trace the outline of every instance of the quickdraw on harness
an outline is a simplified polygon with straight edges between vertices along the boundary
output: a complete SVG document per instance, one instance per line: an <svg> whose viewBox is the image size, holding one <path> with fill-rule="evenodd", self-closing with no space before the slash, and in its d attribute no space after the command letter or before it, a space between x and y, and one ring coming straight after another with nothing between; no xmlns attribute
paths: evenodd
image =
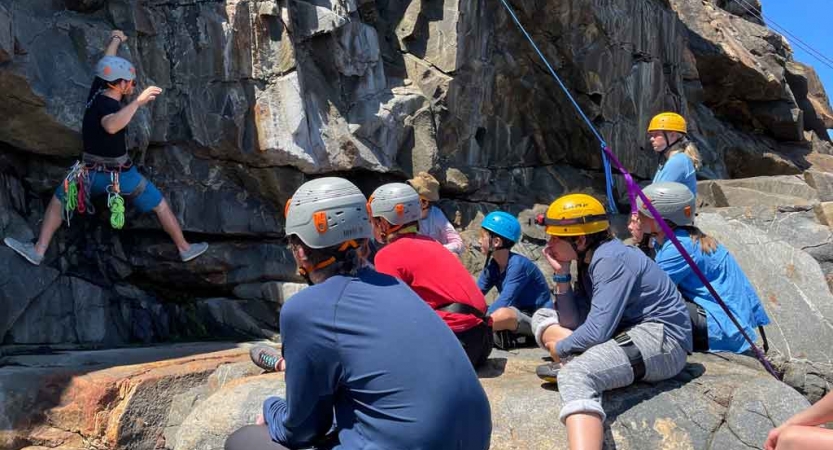
<svg viewBox="0 0 833 450"><path fill-rule="evenodd" d="M107 205L111 212L110 219L111 226L115 229L122 229L125 222L124 216L125 212L124 198L120 195L119 172L110 172L111 180L111 185L107 187L108 195Z"/></svg>
<svg viewBox="0 0 833 450"><path fill-rule="evenodd" d="M110 183L107 188L108 198L107 205L111 212L110 223L115 230L123 228L125 221L125 200L121 195L119 178L122 171L131 167L132 163L128 157L118 158L105 158L85 153L81 161L77 161L70 169L63 182L64 199L63 204L63 217L69 227L72 216L76 211L81 214L95 214L96 209L92 201L92 189L94 177L103 173L109 173ZM140 194L146 184L144 180L129 196L134 196Z"/></svg>
<svg viewBox="0 0 833 450"><path fill-rule="evenodd" d="M63 181L63 185L64 201L62 215L68 226L69 226L74 213L76 211L81 214L88 213L92 214L95 211L90 200L90 196L91 180L89 172L83 164L76 162L65 177Z"/></svg>
<svg viewBox="0 0 833 450"><path fill-rule="evenodd" d="M726 304L681 244L670 227L658 212L633 179L631 175L619 161L599 132L583 111L539 48L520 22L513 9L506 0L500 0L509 15L531 45L578 113L601 144L610 212L616 213L617 209L612 194L612 187L611 162L621 172L625 180L632 214L637 212L636 196L640 197L647 208L659 225L661 229L683 257L694 273L707 289L740 332L753 350L756 357L768 372L777 379L782 379L782 375L775 370L764 354L742 327Z"/></svg>

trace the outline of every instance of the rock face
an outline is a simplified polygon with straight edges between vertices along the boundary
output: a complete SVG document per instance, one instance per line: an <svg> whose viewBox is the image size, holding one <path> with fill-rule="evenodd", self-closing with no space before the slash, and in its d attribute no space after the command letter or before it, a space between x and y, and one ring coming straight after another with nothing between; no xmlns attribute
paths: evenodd
<svg viewBox="0 0 833 450"><path fill-rule="evenodd" d="M291 255L285 250L281 210L295 188L314 175L347 174L368 192L382 182L401 180L420 170L432 171L443 183L443 210L463 228L473 229L480 214L498 208L519 214L569 191L604 193L599 147L500 4L446 0L432 2L245 0L219 2L111 0L0 0L0 117L0 233L23 240L35 239L47 200L81 150L80 126L93 68L114 25L130 36L118 52L136 64L139 88L158 85L165 93L135 116L128 129L128 143L137 166L163 191L190 238L211 241L208 255L183 265L153 216L128 215L126 230L116 232L107 227L105 206L99 201L95 216L77 217L57 234L42 268L27 268L9 251L0 252L0 265L31 275L33 283L7 283L0 290L8 313L0 321L0 343L19 347L68 344L107 347L180 338L276 336L278 306L299 282ZM729 2L626 0L591 2L574 0L514 4L517 14L607 142L638 178L650 178L657 165L643 134L651 115L667 109L685 113L703 158L702 178L798 175L810 168L813 186L827 186L812 158L833 151L824 128L833 122L829 101L812 68L793 61L788 43ZM830 198L821 194L812 211L826 221ZM470 269L480 256L470 252Z"/></svg>
<svg viewBox="0 0 833 450"><path fill-rule="evenodd" d="M260 375L259 369L246 360L245 349L233 349L213 353L191 354L211 350L208 343L190 347L88 352L58 356L19 356L7 360L15 365L0 369L0 444L5 449L16 450L29 446L67 450L93 446L111 448L191 450L221 450L226 437L239 427L253 423L266 396L284 394L283 374ZM690 357L688 366L676 378L653 385L642 383L606 394L604 400L608 418L605 425L607 446L626 449L659 448L698 449L761 448L769 430L809 405L802 396L757 368L755 361L741 355L727 358L700 354ZM561 407L560 395L549 386L541 385L534 372L545 352L533 349L510 353L494 351L489 364L478 374L491 402L493 423L492 450L567 448L566 429L554 419Z"/></svg>

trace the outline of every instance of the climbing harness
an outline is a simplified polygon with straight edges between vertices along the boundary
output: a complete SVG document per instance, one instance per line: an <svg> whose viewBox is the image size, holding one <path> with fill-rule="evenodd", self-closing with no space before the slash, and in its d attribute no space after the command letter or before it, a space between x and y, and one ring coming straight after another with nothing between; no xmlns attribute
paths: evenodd
<svg viewBox="0 0 833 450"><path fill-rule="evenodd" d="M506 0L500 0L506 10L548 69L551 74L581 117L601 144L605 172L607 193L610 211L616 214L617 210L612 193L612 185L611 164L615 166L624 177L631 206L631 213L637 213L636 197L641 198L647 208L665 234L683 257L696 276L705 286L745 339L749 344L757 358L768 372L777 379L782 380L782 375L775 370L764 354L742 327L726 304L687 252L675 235L670 227L657 211L627 170L619 161L599 132L588 118L543 54L520 22L513 9Z"/></svg>
<svg viewBox="0 0 833 450"><path fill-rule="evenodd" d="M110 223L114 229L122 229L125 222L125 200L122 196L119 179L121 172L132 167L132 162L128 156L117 158L107 158L84 153L81 161L77 161L70 169L63 182L63 218L69 227L72 217L76 211L80 214L95 214L96 210L92 200L92 188L95 175L109 173L111 183L106 188L108 196L107 205L111 212ZM143 179L137 187L127 196L134 199L145 189L147 182Z"/></svg>

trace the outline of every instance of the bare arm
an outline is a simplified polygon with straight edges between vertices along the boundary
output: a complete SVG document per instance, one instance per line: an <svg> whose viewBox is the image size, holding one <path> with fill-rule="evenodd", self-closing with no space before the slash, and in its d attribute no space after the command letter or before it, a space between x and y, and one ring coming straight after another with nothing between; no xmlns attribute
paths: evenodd
<svg viewBox="0 0 833 450"><path fill-rule="evenodd" d="M137 99L131 102L116 113L110 114L102 118L101 123L102 127L110 134L114 134L117 133L126 127L138 109Z"/></svg>
<svg viewBox="0 0 833 450"><path fill-rule="evenodd" d="M815 404L803 411L797 414L785 422L786 425L792 425L815 426L827 423L833 421L833 392L831 392Z"/></svg>
<svg viewBox="0 0 833 450"><path fill-rule="evenodd" d="M105 50L105 56L115 56L121 43L127 40L126 35L120 30L113 30L111 33L109 42Z"/></svg>
<svg viewBox="0 0 833 450"><path fill-rule="evenodd" d="M154 100L157 96L161 94L162 89L155 86L151 86L146 89L133 101L116 113L110 114L102 118L101 125L108 133L113 134L117 133L126 127L135 114L138 108Z"/></svg>

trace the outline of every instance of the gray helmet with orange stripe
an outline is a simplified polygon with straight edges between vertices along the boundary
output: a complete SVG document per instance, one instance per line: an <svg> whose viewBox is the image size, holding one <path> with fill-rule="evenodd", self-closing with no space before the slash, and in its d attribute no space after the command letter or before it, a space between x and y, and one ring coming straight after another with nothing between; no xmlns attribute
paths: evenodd
<svg viewBox="0 0 833 450"><path fill-rule="evenodd" d="M99 60L95 69L95 75L100 78L109 82L113 82L121 79L129 81L134 80L136 76L136 71L133 65L126 59L116 56L106 56Z"/></svg>
<svg viewBox="0 0 833 450"><path fill-rule="evenodd" d="M413 187L403 183L390 183L379 187L373 192L368 203L368 208L372 217L381 217L387 220L393 226L402 225L418 221L421 215L421 211L419 195Z"/></svg>
<svg viewBox="0 0 833 450"><path fill-rule="evenodd" d="M647 186L643 191L662 218L676 226L693 226L694 222L696 203L696 197L687 186L676 182L658 182ZM640 197L638 200L638 211L651 218L654 218Z"/></svg>
<svg viewBox="0 0 833 450"><path fill-rule="evenodd" d="M314 249L328 248L345 242L371 238L372 232L366 204L368 200L355 185L346 179L334 177L326 177L308 181L302 185L287 202L285 211L286 221L285 232L287 236L295 235L307 246Z"/></svg>

